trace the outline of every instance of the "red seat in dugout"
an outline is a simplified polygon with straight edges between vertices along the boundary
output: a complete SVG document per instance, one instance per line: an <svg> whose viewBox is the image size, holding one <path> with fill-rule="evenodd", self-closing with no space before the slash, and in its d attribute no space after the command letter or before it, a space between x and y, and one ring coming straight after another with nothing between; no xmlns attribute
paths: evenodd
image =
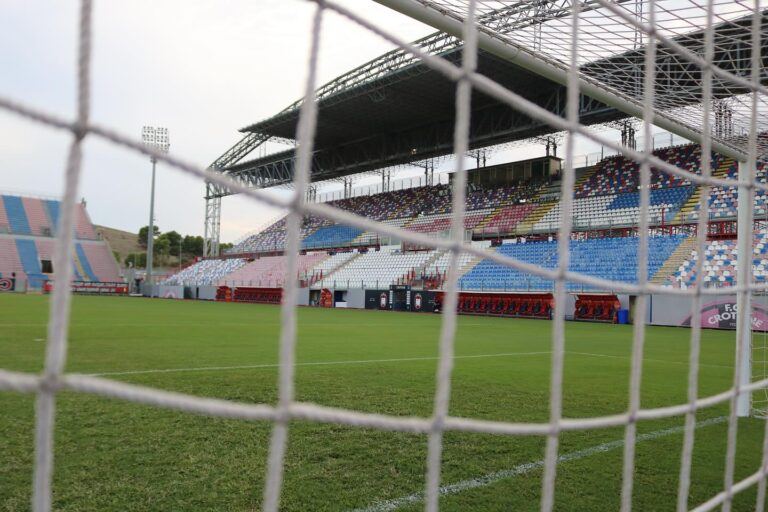
<svg viewBox="0 0 768 512"><path fill-rule="evenodd" d="M458 299L457 312L467 314L509 316L517 316L535 318L551 318L552 309L554 304L554 299L552 293L498 293L476 292L460 292ZM444 292L437 292L435 299L435 311L442 311L442 306L444 302Z"/></svg>
<svg viewBox="0 0 768 512"><path fill-rule="evenodd" d="M592 294L578 294L575 307L574 318L578 320L585 320L609 322L616 323L618 310L621 306L617 295Z"/></svg>

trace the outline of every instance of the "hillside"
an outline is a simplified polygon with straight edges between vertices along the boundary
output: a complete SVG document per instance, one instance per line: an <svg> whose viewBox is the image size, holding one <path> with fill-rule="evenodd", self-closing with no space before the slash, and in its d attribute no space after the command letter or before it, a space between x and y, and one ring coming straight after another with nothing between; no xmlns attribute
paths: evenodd
<svg viewBox="0 0 768 512"><path fill-rule="evenodd" d="M103 226L95 225L96 232L108 242L112 250L119 254L120 263L122 263L127 255L131 253L140 253L145 250L137 243L137 234Z"/></svg>

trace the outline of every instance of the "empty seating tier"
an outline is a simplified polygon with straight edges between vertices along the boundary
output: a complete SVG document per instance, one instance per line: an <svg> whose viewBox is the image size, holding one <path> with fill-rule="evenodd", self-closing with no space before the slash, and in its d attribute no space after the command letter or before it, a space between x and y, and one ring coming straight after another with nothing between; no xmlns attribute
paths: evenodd
<svg viewBox="0 0 768 512"><path fill-rule="evenodd" d="M490 233L510 233L514 231L518 224L537 208L535 204L519 204L517 205L507 206L503 208L495 215L482 227L482 231Z"/></svg>
<svg viewBox="0 0 768 512"><path fill-rule="evenodd" d="M569 270L605 279L627 283L636 283L638 272L637 256L639 245L639 237L617 237L570 241L570 261ZM487 260L484 260L460 278L461 289L474 290L552 290L553 281ZM498 248L497 253L545 268L554 269L558 264L557 241L543 241L524 243L505 243ZM682 235L649 237L647 277L652 277L686 237ZM580 290L589 288L577 283L568 283L568 290Z"/></svg>
<svg viewBox="0 0 768 512"><path fill-rule="evenodd" d="M639 192L593 196L574 199L572 206L572 215L574 226L579 229L600 228L618 226L632 226L637 224L639 216ZM670 189L659 189L651 191L648 221L653 224L658 224L671 221L677 212L693 191L693 187L678 187ZM561 218L561 204L557 203L533 228L539 231L554 231L558 229Z"/></svg>
<svg viewBox="0 0 768 512"><path fill-rule="evenodd" d="M383 249L379 251L371 251L361 254L335 272L324 278L317 286L322 287L349 288L381 288L385 289L410 272L414 272L421 268L431 258L436 255L434 251L429 251L413 253L403 253L396 251Z"/></svg>
<svg viewBox="0 0 768 512"><path fill-rule="evenodd" d="M341 225L321 227L302 241L302 248L306 249L330 247L342 247L350 245L352 241L360 235L363 231L362 229Z"/></svg>
<svg viewBox="0 0 768 512"><path fill-rule="evenodd" d="M14 196L10 196L4 195L2 199L9 225L9 233L28 235L32 234L23 204L22 198Z"/></svg>
<svg viewBox="0 0 768 512"><path fill-rule="evenodd" d="M703 282L705 287L727 287L735 285L739 262L737 240L717 240L708 242L705 248L703 265L701 278L697 275L695 267L698 260L698 250L693 250L680 264L675 272L667 278L666 285L678 288L688 288ZM762 284L768 282L768 230L762 229L754 233L752 254L750 255L753 281Z"/></svg>

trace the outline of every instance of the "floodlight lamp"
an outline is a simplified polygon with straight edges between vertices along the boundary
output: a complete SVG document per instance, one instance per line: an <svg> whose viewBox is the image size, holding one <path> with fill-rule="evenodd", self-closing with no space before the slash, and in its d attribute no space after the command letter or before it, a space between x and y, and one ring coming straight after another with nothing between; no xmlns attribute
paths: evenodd
<svg viewBox="0 0 768 512"><path fill-rule="evenodd" d="M142 129L142 143L148 148L161 153L167 153L170 145L169 140L168 129L163 127L158 127L144 126Z"/></svg>

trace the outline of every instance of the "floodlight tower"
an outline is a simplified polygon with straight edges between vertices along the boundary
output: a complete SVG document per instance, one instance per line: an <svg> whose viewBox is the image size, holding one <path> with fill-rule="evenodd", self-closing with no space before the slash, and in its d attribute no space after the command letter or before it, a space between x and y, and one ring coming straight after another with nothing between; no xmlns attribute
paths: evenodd
<svg viewBox="0 0 768 512"><path fill-rule="evenodd" d="M154 220L155 173L157 160L155 156L151 156L152 170L149 223L147 235L147 244L146 275L145 282L151 286L153 262ZM142 143L148 148L161 153L167 153L169 149L169 137L167 128L159 127L144 126L142 129ZM152 292L150 287L150 297Z"/></svg>

